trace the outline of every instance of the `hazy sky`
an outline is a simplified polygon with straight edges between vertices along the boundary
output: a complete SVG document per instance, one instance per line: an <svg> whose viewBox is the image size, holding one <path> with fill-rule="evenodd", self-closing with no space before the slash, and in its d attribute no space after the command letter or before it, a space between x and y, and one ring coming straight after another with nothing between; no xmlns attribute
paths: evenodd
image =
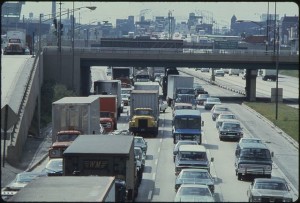
<svg viewBox="0 0 300 203"><path fill-rule="evenodd" d="M146 19L153 19L153 16L168 16L168 12L172 10L172 15L176 18L177 22L181 20L187 20L189 13L193 12L197 14L203 11L206 17L214 20L220 24L230 24L230 19L234 14L238 20L247 20L260 21L260 15L267 12L268 6L268 2L239 2L241 1L233 2L201 2L199 1L191 2L184 1L174 2L110 2L74 1L75 8L87 6L95 6L97 7L95 11L91 11L85 8L74 12L78 23L80 14L80 23L90 23L96 21L100 22L106 20L111 21L115 26L115 19L118 18L124 19L131 15L135 16L135 20L139 19L140 11L146 9L145 15ZM32 2L26 2L23 6L21 15L28 19L30 11L34 13L34 18L38 18L39 13L47 14L51 13L52 1L44 2L38 2L34 1ZM281 18L285 14L288 16L292 16L299 15L299 8L297 4L291 1L276 2L276 11ZM68 1L62 1L61 10L72 9L72 2ZM275 2L269 2L269 14L275 14ZM57 3L56 11L59 12L59 1L56 1Z"/></svg>

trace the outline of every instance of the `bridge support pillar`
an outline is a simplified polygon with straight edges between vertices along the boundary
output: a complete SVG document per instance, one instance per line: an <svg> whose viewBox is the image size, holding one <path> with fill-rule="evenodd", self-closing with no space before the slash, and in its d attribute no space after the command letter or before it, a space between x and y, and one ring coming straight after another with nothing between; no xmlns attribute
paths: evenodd
<svg viewBox="0 0 300 203"><path fill-rule="evenodd" d="M246 69L246 85L245 89L246 93L246 97L247 101L256 101L256 84L257 70L255 69Z"/></svg>

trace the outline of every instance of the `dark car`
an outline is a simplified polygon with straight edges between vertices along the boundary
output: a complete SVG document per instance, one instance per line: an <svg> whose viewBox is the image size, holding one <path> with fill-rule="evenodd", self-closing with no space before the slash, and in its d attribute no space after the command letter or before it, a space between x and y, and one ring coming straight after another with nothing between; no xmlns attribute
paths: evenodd
<svg viewBox="0 0 300 203"><path fill-rule="evenodd" d="M219 139L222 140L225 138L239 140L243 137L243 133L242 128L239 121L235 120L231 119L233 120L227 121L222 122L222 124L219 128Z"/></svg>
<svg viewBox="0 0 300 203"><path fill-rule="evenodd" d="M198 142L197 141L187 140L181 140L177 142L173 149L173 160L175 163L175 158L177 154L178 150L181 145L198 145Z"/></svg>
<svg viewBox="0 0 300 203"><path fill-rule="evenodd" d="M255 178L249 187L247 191L247 195L249 199L249 202L292 202L293 200L291 192L290 194L290 189L286 181L282 178L277 177L273 177L271 178Z"/></svg>
<svg viewBox="0 0 300 203"><path fill-rule="evenodd" d="M50 159L46 165L42 172L44 172L48 174L48 176L62 176L63 172L63 159L61 158L52 158L54 159Z"/></svg>
<svg viewBox="0 0 300 203"><path fill-rule="evenodd" d="M208 94L199 94L196 99L197 104L199 105L203 105L204 104L204 100L205 102L207 98L211 96Z"/></svg>
<svg viewBox="0 0 300 203"><path fill-rule="evenodd" d="M221 104L221 102L219 98L213 97L208 97L204 103L203 103L205 111L206 110L211 110L215 104Z"/></svg>
<svg viewBox="0 0 300 203"><path fill-rule="evenodd" d="M208 92L204 90L204 88L200 85L196 85L195 87L194 85L195 96L198 96L200 94L208 94Z"/></svg>
<svg viewBox="0 0 300 203"><path fill-rule="evenodd" d="M214 180L210 173L205 169L195 169L191 168L189 169L183 169L180 173L176 178L175 183L175 191L177 191L179 187L183 184L196 184L207 185L212 193L214 193Z"/></svg>

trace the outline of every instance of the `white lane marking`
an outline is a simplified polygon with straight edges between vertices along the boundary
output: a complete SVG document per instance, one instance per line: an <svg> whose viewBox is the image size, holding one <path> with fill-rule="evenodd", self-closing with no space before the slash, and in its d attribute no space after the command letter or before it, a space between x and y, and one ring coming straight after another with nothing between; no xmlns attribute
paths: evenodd
<svg viewBox="0 0 300 203"><path fill-rule="evenodd" d="M155 164L156 166L158 163L158 159L156 159Z"/></svg>
<svg viewBox="0 0 300 203"><path fill-rule="evenodd" d="M150 190L148 196L148 200L151 200L152 192L152 190Z"/></svg>
<svg viewBox="0 0 300 203"><path fill-rule="evenodd" d="M160 148L158 148L158 154L160 152Z"/></svg>
<svg viewBox="0 0 300 203"><path fill-rule="evenodd" d="M160 144L162 141L162 137L160 140Z"/></svg>

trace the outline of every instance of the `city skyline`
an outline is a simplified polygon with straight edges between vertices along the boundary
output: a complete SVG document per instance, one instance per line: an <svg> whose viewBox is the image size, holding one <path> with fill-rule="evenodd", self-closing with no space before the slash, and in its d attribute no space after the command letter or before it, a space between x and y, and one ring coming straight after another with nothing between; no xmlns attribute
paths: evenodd
<svg viewBox="0 0 300 203"><path fill-rule="evenodd" d="M260 16L267 13L268 7L268 2L239 2L238 7L235 2L94 2L88 1L84 2L74 1L74 9L87 6L97 6L96 10L92 11L86 9L82 9L79 11L75 11L75 19L82 24L88 24L97 21L97 22L108 21L115 25L116 19L127 19L127 17L131 15L135 17L135 21L139 21L140 14L144 12L145 19L149 19L153 20L153 16L163 16L167 17L170 10L172 12L172 16L176 18L177 22L187 21L189 13L194 13L197 15L203 14L207 18L203 20L214 21L220 25L224 25L229 26L232 15L235 15L238 20L245 20L260 21ZM22 7L21 17L29 18L29 13L33 12L33 18L37 19L42 12L44 15L51 14L52 10L52 4L51 0L46 2L26 2ZM278 14L281 19L284 15L291 16L299 15L299 6L294 2L276 2L276 14ZM73 2L62 1L61 10L64 11L68 9L71 11L73 7ZM269 2L269 14L275 14L275 2ZM56 12L59 12L59 1L57 1Z"/></svg>

